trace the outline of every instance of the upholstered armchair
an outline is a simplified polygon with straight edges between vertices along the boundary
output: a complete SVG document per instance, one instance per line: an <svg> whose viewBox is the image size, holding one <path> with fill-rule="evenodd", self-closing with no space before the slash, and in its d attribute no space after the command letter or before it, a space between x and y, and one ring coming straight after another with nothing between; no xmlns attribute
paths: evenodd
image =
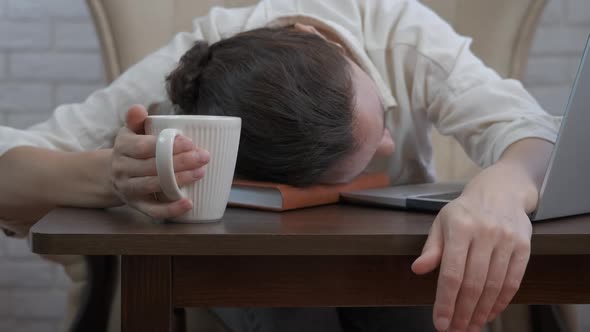
<svg viewBox="0 0 590 332"><path fill-rule="evenodd" d="M190 31L193 18L206 14L213 5L232 7L253 4L254 0L87 0L92 14L101 45L107 80L112 81L128 68L149 53L166 44L178 31ZM449 21L460 33L473 37L473 51L504 77L522 78L526 65L528 53L537 22L546 4L546 0L425 0L424 2ZM433 138L437 171L440 180L466 180L479 170L454 140L433 133ZM504 331L533 331L529 324L530 316L526 307L520 317L515 319L516 323L508 320L502 323ZM194 324L202 324L198 331L219 331L220 327L211 326L211 320L201 311L201 318ZM497 325L493 330L500 331Z"/></svg>

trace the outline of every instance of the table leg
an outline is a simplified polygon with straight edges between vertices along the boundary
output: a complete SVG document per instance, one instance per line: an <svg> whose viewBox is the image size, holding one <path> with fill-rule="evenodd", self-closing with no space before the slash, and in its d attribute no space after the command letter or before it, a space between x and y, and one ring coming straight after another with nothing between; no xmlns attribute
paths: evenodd
<svg viewBox="0 0 590 332"><path fill-rule="evenodd" d="M85 256L88 281L85 291L88 294L84 298L69 330L71 332L105 332L108 328L110 314L118 275L117 264L118 262L116 256Z"/></svg>
<svg viewBox="0 0 590 332"><path fill-rule="evenodd" d="M172 331L173 313L171 298L172 280L171 256L123 256L121 265L122 299L122 332L135 332L139 331L146 332L161 332Z"/></svg>

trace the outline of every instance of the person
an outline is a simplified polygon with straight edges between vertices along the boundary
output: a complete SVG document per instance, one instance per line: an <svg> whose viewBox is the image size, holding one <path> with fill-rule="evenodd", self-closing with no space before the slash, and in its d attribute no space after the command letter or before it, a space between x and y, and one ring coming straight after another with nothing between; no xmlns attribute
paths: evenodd
<svg viewBox="0 0 590 332"><path fill-rule="evenodd" d="M154 163L155 137L144 135L143 126L149 104L153 112L169 112L162 101L169 100L183 113L241 116L243 124L236 174L253 179L276 181L297 185L346 182L365 171L387 170L394 184L434 181L430 130L434 125L443 135L452 135L484 170L468 183L462 195L444 208L435 219L422 252L410 268L419 275L440 269L435 303L432 309L244 309L218 308L214 311L235 331L346 330L432 330L423 322L425 311L438 331L478 331L503 311L519 288L530 254L531 224L527 216L537 205L539 190L558 130L559 119L546 113L517 80L503 79L470 52L470 39L458 35L448 24L419 2L412 0L298 0L264 0L254 6L236 9L213 8L207 16L195 20L194 31L177 35L171 43L143 59L106 88L94 93L84 103L59 106L49 120L25 130L0 127L0 217L12 232L26 234L28 226L55 206L108 207L126 204L156 218L177 217L190 209L193 203L186 199L170 202L156 201L153 194L160 191ZM174 143L174 164L177 180L183 186L205 177L209 154L181 135Z"/></svg>

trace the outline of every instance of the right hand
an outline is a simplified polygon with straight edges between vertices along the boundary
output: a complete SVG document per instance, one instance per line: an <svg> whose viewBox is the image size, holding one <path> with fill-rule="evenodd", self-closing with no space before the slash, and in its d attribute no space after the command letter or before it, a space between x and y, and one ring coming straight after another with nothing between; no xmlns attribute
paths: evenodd
<svg viewBox="0 0 590 332"><path fill-rule="evenodd" d="M111 164L111 177L112 187L116 195L125 203L154 218L161 219L178 217L192 209L192 202L186 198L171 202L161 201L156 200L156 195L162 191L156 169L155 154L157 137L144 134L144 122L149 114L142 105L134 105L128 111L126 119L126 126L120 129L116 138L113 150ZM195 146L189 138L179 135L175 139L173 151L173 164L177 182L179 186L191 184L201 179L205 175L204 167L209 161L210 157L208 152Z"/></svg>

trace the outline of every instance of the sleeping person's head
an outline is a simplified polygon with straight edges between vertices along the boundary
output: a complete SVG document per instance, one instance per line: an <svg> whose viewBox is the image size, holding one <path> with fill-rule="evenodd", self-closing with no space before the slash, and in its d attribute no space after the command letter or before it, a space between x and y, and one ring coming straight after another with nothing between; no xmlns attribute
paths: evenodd
<svg viewBox="0 0 590 332"><path fill-rule="evenodd" d="M248 31L210 45L199 41L181 59L179 65L167 78L169 99L185 114L237 116L242 118L242 132L236 168L236 176L256 180L271 181L296 185L345 182L360 174L375 154L387 154L393 151L393 141L384 124L384 112L375 86L370 77L348 58L340 46L328 40L311 27L298 24L294 27L278 28L266 28Z"/></svg>

